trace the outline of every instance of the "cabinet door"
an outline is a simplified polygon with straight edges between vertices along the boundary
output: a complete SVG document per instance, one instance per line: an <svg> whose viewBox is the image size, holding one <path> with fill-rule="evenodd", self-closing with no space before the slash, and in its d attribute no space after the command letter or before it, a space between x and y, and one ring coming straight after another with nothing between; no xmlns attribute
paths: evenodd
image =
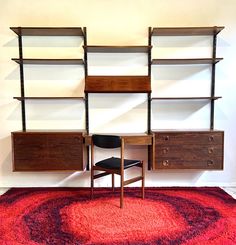
<svg viewBox="0 0 236 245"><path fill-rule="evenodd" d="M48 156L48 168L58 170L83 170L83 139L82 135L78 134L66 134L50 135L50 133L47 137L47 141L48 145L47 144Z"/></svg>
<svg viewBox="0 0 236 245"><path fill-rule="evenodd" d="M47 146L46 139L45 135L39 135L35 136L31 134L24 134L16 133L18 134L13 134L12 140L13 148L13 170L16 171L29 171L38 170L43 166L44 166L47 160Z"/></svg>
<svg viewBox="0 0 236 245"><path fill-rule="evenodd" d="M83 138L82 133L60 133L62 132L54 133L29 133L26 132L22 133L12 133L13 159L13 171L39 171L62 170L84 170L85 164L83 156Z"/></svg>

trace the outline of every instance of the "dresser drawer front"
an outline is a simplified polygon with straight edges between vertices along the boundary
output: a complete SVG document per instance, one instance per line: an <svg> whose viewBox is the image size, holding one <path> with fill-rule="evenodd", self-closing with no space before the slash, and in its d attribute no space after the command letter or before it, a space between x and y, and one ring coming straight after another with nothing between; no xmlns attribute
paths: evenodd
<svg viewBox="0 0 236 245"><path fill-rule="evenodd" d="M209 169L222 170L223 168L223 157L221 156L217 157L216 157L197 159L191 160L193 159L177 158L178 157L161 158L161 157L156 159L155 168L158 169Z"/></svg>
<svg viewBox="0 0 236 245"><path fill-rule="evenodd" d="M155 132L155 158L154 169L223 169L224 135L223 131L211 132L192 132Z"/></svg>
<svg viewBox="0 0 236 245"><path fill-rule="evenodd" d="M190 159L204 158L209 157L222 156L223 154L223 150L222 145L193 145L187 144L189 145L170 145L165 146L157 145L155 146L156 158L163 157L172 157Z"/></svg>
<svg viewBox="0 0 236 245"><path fill-rule="evenodd" d="M83 144L83 138L82 133L39 133L12 133L13 153L13 167L14 171L40 171L63 170L84 170L85 162L83 156L84 147Z"/></svg>
<svg viewBox="0 0 236 245"><path fill-rule="evenodd" d="M156 133L155 136L155 141L157 145L159 144L163 145L164 144L170 145L181 144L216 144L220 145L223 144L223 132L188 132L184 133L172 132L167 132L165 133Z"/></svg>

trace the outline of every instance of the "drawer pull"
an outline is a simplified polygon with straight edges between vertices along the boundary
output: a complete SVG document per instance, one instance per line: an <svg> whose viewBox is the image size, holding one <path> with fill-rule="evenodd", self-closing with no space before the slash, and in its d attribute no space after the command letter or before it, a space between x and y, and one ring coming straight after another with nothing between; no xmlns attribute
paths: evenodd
<svg viewBox="0 0 236 245"><path fill-rule="evenodd" d="M169 148L165 148L161 151L165 154L167 154L169 152Z"/></svg>
<svg viewBox="0 0 236 245"><path fill-rule="evenodd" d="M163 140L168 141L169 140L169 136L163 136Z"/></svg>
<svg viewBox="0 0 236 245"><path fill-rule="evenodd" d="M169 161L168 160L164 160L162 163L163 166L169 166Z"/></svg>
<svg viewBox="0 0 236 245"><path fill-rule="evenodd" d="M207 160L207 164L208 166L212 166L214 163L214 161L212 160Z"/></svg>
<svg viewBox="0 0 236 245"><path fill-rule="evenodd" d="M209 138L208 138L210 142L214 141L214 136L209 136Z"/></svg>
<svg viewBox="0 0 236 245"><path fill-rule="evenodd" d="M214 152L214 148L208 148L208 153L211 154Z"/></svg>

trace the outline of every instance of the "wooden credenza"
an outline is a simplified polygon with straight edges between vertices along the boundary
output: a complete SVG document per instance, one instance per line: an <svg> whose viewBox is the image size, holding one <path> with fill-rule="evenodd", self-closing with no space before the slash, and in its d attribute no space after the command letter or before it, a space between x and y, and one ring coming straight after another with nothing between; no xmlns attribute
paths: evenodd
<svg viewBox="0 0 236 245"><path fill-rule="evenodd" d="M24 132L12 132L12 143L13 165L13 171L40 171L71 170L80 171L85 169L86 163L84 151L83 136L83 132L33 132Z"/></svg>
<svg viewBox="0 0 236 245"><path fill-rule="evenodd" d="M155 160L153 164L153 169L203 169L222 170L223 168L224 135L224 131L217 131L153 131L154 137L154 148Z"/></svg>

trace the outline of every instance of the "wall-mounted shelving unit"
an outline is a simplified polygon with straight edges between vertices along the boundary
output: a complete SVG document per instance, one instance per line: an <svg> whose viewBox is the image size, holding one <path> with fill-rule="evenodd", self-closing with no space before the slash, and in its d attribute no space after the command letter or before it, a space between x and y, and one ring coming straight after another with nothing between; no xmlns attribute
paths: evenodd
<svg viewBox="0 0 236 245"><path fill-rule="evenodd" d="M215 74L216 64L223 59L216 57L216 46L217 36L224 27L179 27L149 28L148 41L148 45L131 45L127 46L107 45L87 45L87 28L75 27L11 27L11 30L15 32L18 36L19 46L19 58L11 59L20 65L20 73L21 95L13 98L21 101L22 117L22 131L18 132L12 132L13 158L13 168L15 171L84 170L85 166L85 160L89 155L89 144L83 144L89 137L89 93L143 93L147 94L147 119L148 149L148 169L204 169L219 170L223 169L224 132L214 129L214 102L222 97L215 95ZM84 67L85 81L84 97L31 97L25 95L24 82L24 65L81 65ZM64 131L51 132L38 130L33 132L26 129L25 104L26 100L85 100L85 122L86 126L85 130L68 132ZM211 87L209 96L181 97L177 96L173 97L152 97L151 78L152 66L168 65L166 66L180 65L182 66L207 65L211 68ZM180 101L206 101L210 103L210 124L209 129L203 130L156 130L152 128L151 121L151 112L155 113L151 107L153 101L169 101ZM22 36L81 36L83 39L84 59L52 59L24 58L23 53ZM173 58L164 59L152 58L152 38L160 36L212 36L212 56L199 58ZM148 68L147 75L128 75L124 76L116 75L111 76L105 75L89 75L88 58L88 53L142 53L147 54ZM152 140L152 144L150 144L150 136ZM153 163L150 159L154 159ZM86 146L87 151L84 151Z"/></svg>
<svg viewBox="0 0 236 245"><path fill-rule="evenodd" d="M78 36L83 38L85 45L86 37L86 28L76 27L70 27L66 28L62 27L11 27L10 29L18 35L19 51L19 58L11 59L20 65L20 73L21 95L20 97L13 97L21 102L22 117L22 131L16 132L12 132L13 160L13 167L14 171L36 171L75 170L84 170L85 166L85 158L83 140L83 134L85 130L81 130L70 132L66 130L49 131L47 130L43 131L40 129L33 132L27 129L26 118L26 113L25 100L84 100L84 97L65 97L25 96L25 90L24 67L26 65L84 65L83 59L53 59L23 58L23 47L22 36Z"/></svg>
<svg viewBox="0 0 236 245"><path fill-rule="evenodd" d="M216 58L216 46L217 34L225 27L177 27L157 28L149 29L149 40L152 40L152 37L165 36L212 36L212 57L203 58L161 59L151 59L151 65L211 65L211 87L210 96L206 97L154 97L150 100L167 100L176 101L180 100L184 101L193 100L207 100L211 103L210 110L210 123L209 130L177 130L174 132L171 130L156 130L152 129L155 139L154 148L155 156L155 160L153 164L153 169L180 169L184 168L191 169L223 169L223 165L224 135L223 131L214 130L214 104L215 100L220 99L220 96L215 96L215 65L223 58ZM215 141L217 137L217 144ZM205 150L206 147L209 151Z"/></svg>

